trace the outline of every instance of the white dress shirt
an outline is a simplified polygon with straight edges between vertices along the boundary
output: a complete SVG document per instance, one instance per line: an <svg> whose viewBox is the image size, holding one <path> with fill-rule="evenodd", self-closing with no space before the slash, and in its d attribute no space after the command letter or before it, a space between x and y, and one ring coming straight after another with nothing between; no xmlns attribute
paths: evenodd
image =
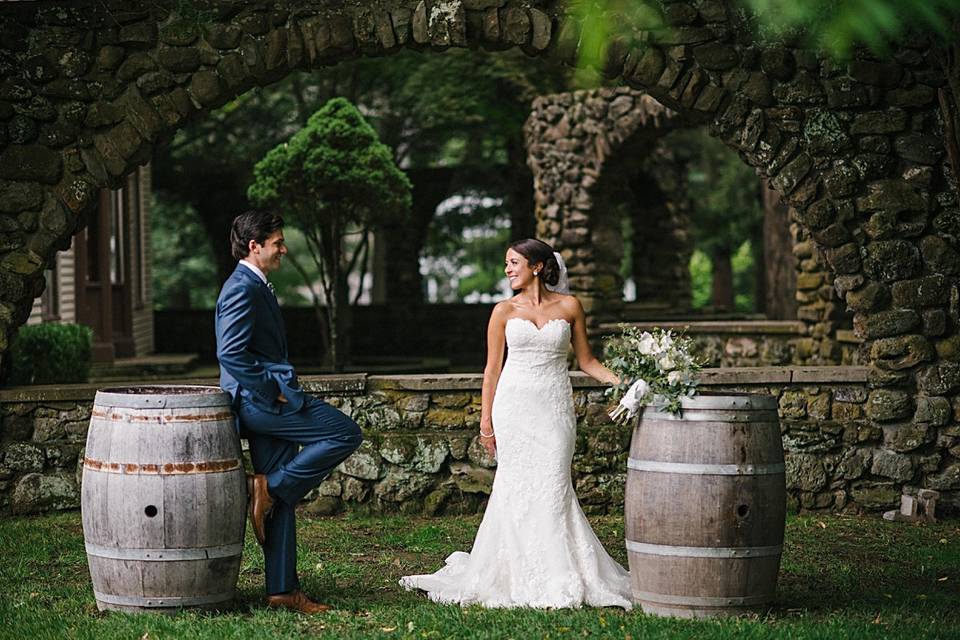
<svg viewBox="0 0 960 640"><path fill-rule="evenodd" d="M268 281L266 275L255 265L251 262L245 259L241 259L238 264L242 265L253 272L255 274L266 284Z"/></svg>

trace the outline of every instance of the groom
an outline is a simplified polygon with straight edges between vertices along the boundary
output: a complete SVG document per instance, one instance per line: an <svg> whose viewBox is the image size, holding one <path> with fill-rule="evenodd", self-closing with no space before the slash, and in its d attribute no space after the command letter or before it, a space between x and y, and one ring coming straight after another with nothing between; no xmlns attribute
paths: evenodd
<svg viewBox="0 0 960 640"><path fill-rule="evenodd" d="M292 365L288 361L287 336L278 303L266 276L280 267L285 248L281 217L271 212L254 210L235 217L230 234L232 256L238 260L237 267L223 285L216 305L216 335L221 387L231 395L241 436L248 439L255 475L248 477L249 509L253 531L264 552L267 606L317 614L331 607L310 601L300 590L296 567L296 536L295 507L299 501L362 443L361 431L351 419L322 400L311 397L301 389Z"/></svg>

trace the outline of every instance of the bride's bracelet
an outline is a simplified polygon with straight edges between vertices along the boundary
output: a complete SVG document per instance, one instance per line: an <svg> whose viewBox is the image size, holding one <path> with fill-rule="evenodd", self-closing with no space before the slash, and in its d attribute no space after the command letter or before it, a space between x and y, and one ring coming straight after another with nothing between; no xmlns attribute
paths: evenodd
<svg viewBox="0 0 960 640"><path fill-rule="evenodd" d="M496 433L492 432L488 434L484 434L481 429L479 433L479 434L481 438L491 438L495 437L495 434Z"/></svg>

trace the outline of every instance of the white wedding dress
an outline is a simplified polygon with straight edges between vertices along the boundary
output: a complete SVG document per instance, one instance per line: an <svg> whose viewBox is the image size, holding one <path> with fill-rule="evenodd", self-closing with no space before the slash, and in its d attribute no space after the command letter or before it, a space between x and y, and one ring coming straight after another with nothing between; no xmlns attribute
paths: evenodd
<svg viewBox="0 0 960 640"><path fill-rule="evenodd" d="M408 589L423 589L434 602L502 607L567 608L585 605L631 607L629 573L608 555L590 526L578 502L571 482L571 463L575 445L576 421L566 357L570 338L570 325L563 319L553 319L539 329L527 319L511 318L506 325L508 356L497 386L491 416L496 433L498 464L489 502L470 553L456 552L447 557L445 566L433 574L402 577L400 584Z"/></svg>

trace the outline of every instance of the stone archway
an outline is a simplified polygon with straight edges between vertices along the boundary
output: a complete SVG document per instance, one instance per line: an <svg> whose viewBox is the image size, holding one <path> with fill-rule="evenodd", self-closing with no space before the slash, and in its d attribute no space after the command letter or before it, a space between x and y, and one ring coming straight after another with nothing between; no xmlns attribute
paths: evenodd
<svg viewBox="0 0 960 640"><path fill-rule="evenodd" d="M626 88L617 88L538 97L525 127L534 175L539 232L567 255L577 295L591 306L597 323L628 319L637 310L683 313L690 311L690 222L686 212L684 168L675 162L663 136L691 124L644 93ZM784 250L792 259L782 261L768 286L786 290L792 306L788 320L799 320L807 327L804 336L797 339L796 364L840 364L841 357L836 332L843 319L832 275L809 232L791 221L796 211L782 204L779 194L762 183L764 206L781 214L773 222L789 244ZM621 210L627 202L634 227L642 229L633 238L634 277L638 278L638 299L645 302L636 309L620 306L620 288L623 283L616 269L622 256L623 239L619 234Z"/></svg>
<svg viewBox="0 0 960 640"><path fill-rule="evenodd" d="M747 27L725 1L660 1L667 27L644 32L637 49L616 41L609 50L604 72L685 115L711 124L712 131L757 169L788 202L835 274L834 288L854 313L855 330L865 339L871 365L870 420L884 435L876 446L896 457L898 482L949 490L960 489L959 435L952 409L960 389L960 344L958 298L960 215L952 176L944 163L943 127L936 92L946 83L927 41L912 40L888 60L858 59L844 66L824 61L814 51L752 42ZM100 187L117 185L181 124L256 84L267 84L296 69L316 68L358 55L380 55L404 47L486 46L493 48L520 47L532 55L576 56L581 26L566 10L567 4L533 0L453 0L449 2L386 0L376 5L324 1L187 4L165 0L152 3L79 1L7 3L0 10L0 176L3 240L0 253L0 368L6 369L9 340L43 289L43 270L81 224Z"/></svg>
<svg viewBox="0 0 960 640"><path fill-rule="evenodd" d="M643 92L623 87L543 96L534 101L531 114L525 125L529 164L533 172L538 236L550 243L563 255L570 273L571 289L581 300L593 326L618 319L622 301L623 280L619 272L624 246L620 228L621 214L612 201L622 197L631 185L621 183L622 174L650 180L640 165L655 152L657 139L669 131L668 123L677 115Z"/></svg>

